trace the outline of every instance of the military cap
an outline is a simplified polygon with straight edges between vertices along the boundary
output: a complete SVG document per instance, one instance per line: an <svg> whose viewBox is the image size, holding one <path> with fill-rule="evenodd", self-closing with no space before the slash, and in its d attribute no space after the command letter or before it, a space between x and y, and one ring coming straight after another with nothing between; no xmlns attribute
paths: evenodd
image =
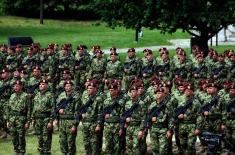
<svg viewBox="0 0 235 155"><path fill-rule="evenodd" d="M135 49L133 48L129 48L127 52L129 53L130 52L135 52Z"/></svg>
<svg viewBox="0 0 235 155"><path fill-rule="evenodd" d="M98 49L97 50L96 48L95 53L98 53L103 54L102 50Z"/></svg>
<svg viewBox="0 0 235 155"><path fill-rule="evenodd" d="M22 45L21 44L17 44L16 47L17 48L22 48Z"/></svg>
<svg viewBox="0 0 235 155"><path fill-rule="evenodd" d="M18 80L14 82L13 85L17 85L15 84L19 85L23 85L23 82L19 80Z"/></svg>
<svg viewBox="0 0 235 155"><path fill-rule="evenodd" d="M8 47L9 50L11 50L15 51L15 47L13 46Z"/></svg>
<svg viewBox="0 0 235 155"><path fill-rule="evenodd" d="M64 71L63 69L63 74L71 74L70 70L69 69L65 69Z"/></svg>
<svg viewBox="0 0 235 155"><path fill-rule="evenodd" d="M0 47L3 47L7 48L7 45L5 44L1 44Z"/></svg>
<svg viewBox="0 0 235 155"><path fill-rule="evenodd" d="M214 87L218 88L218 85L215 83L209 83L208 82L207 87Z"/></svg>
<svg viewBox="0 0 235 155"><path fill-rule="evenodd" d="M65 50L68 51L68 47L66 46L61 46L61 50Z"/></svg>
<svg viewBox="0 0 235 155"><path fill-rule="evenodd" d="M138 90L138 86L136 84L132 84L134 85L131 85L130 90Z"/></svg>
<svg viewBox="0 0 235 155"><path fill-rule="evenodd" d="M29 51L33 51L34 50L32 46L27 49Z"/></svg>
<svg viewBox="0 0 235 155"><path fill-rule="evenodd" d="M102 48L98 45L95 45L92 47L93 51L94 51L98 49L100 50Z"/></svg>
<svg viewBox="0 0 235 155"><path fill-rule="evenodd" d="M68 80L64 82L64 88L66 84L74 85L72 81Z"/></svg>
<svg viewBox="0 0 235 155"><path fill-rule="evenodd" d="M77 48L77 50L84 50L84 47L82 45L78 45Z"/></svg>
<svg viewBox="0 0 235 155"><path fill-rule="evenodd" d="M110 50L110 55L118 55L118 53L117 52L112 50L111 52Z"/></svg>
<svg viewBox="0 0 235 155"><path fill-rule="evenodd" d="M5 68L1 70L1 73L4 73L9 72L8 68Z"/></svg>
<svg viewBox="0 0 235 155"><path fill-rule="evenodd" d="M33 69L41 70L41 68L39 66L35 66Z"/></svg>
<svg viewBox="0 0 235 155"><path fill-rule="evenodd" d="M145 49L144 48L143 53L149 52L152 52L152 50L150 49Z"/></svg>
<svg viewBox="0 0 235 155"><path fill-rule="evenodd" d="M158 50L159 52L164 51L168 51L166 47L162 47Z"/></svg>
<svg viewBox="0 0 235 155"><path fill-rule="evenodd" d="M118 87L119 86L115 83L111 83L113 84L109 84L108 89L117 89Z"/></svg>
<svg viewBox="0 0 235 155"><path fill-rule="evenodd" d="M185 91L187 89L194 90L193 84L188 82L186 82L184 83Z"/></svg>
<svg viewBox="0 0 235 155"><path fill-rule="evenodd" d="M87 84L87 88L89 86L96 87L97 89L98 85L98 81L93 79L94 80L89 81L88 86Z"/></svg>
<svg viewBox="0 0 235 155"><path fill-rule="evenodd" d="M117 48L116 50L116 46L115 48L114 46L110 48L110 51L112 51L116 52Z"/></svg>
<svg viewBox="0 0 235 155"><path fill-rule="evenodd" d="M44 79L41 79L39 83L44 83L48 84L48 80Z"/></svg>
<svg viewBox="0 0 235 155"><path fill-rule="evenodd" d="M161 81L161 87L166 87L171 88L172 86L172 85L171 81Z"/></svg>
<svg viewBox="0 0 235 155"><path fill-rule="evenodd" d="M159 87L153 92L156 94L159 92L165 93L164 92L165 90L163 88Z"/></svg>

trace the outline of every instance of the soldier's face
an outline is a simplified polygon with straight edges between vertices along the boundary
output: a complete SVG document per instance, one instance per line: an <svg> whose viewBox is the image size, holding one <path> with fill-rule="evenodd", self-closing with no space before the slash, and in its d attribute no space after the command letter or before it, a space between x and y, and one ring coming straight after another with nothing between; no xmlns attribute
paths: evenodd
<svg viewBox="0 0 235 155"><path fill-rule="evenodd" d="M131 90L130 93L131 98L136 98L138 95L138 91L136 90Z"/></svg>
<svg viewBox="0 0 235 155"><path fill-rule="evenodd" d="M99 52L96 52L96 56L97 58L101 58L102 56L103 55Z"/></svg>
<svg viewBox="0 0 235 155"><path fill-rule="evenodd" d="M216 93L217 89L216 87L207 87L207 92L208 94L212 94Z"/></svg>
<svg viewBox="0 0 235 155"><path fill-rule="evenodd" d="M133 57L135 56L135 52L131 51L129 52L128 53L128 57L132 58Z"/></svg>
<svg viewBox="0 0 235 155"><path fill-rule="evenodd" d="M193 93L194 92L190 89L186 89L184 92L185 95L187 96L191 96Z"/></svg>
<svg viewBox="0 0 235 155"><path fill-rule="evenodd" d="M143 87L138 87L138 95L141 95L143 93L144 89Z"/></svg>
<svg viewBox="0 0 235 155"><path fill-rule="evenodd" d="M46 90L48 88L48 84L46 83L40 83L39 86L39 90L42 91Z"/></svg>
<svg viewBox="0 0 235 155"><path fill-rule="evenodd" d="M33 72L33 76L39 76L40 74L40 70L36 69L34 69Z"/></svg>
<svg viewBox="0 0 235 155"><path fill-rule="evenodd" d="M9 73L7 72L5 72L1 74L1 76L4 80L5 79L9 77Z"/></svg>
<svg viewBox="0 0 235 155"><path fill-rule="evenodd" d="M179 86L178 89L180 92L184 92L185 89L184 86Z"/></svg>
<svg viewBox="0 0 235 155"><path fill-rule="evenodd" d="M18 71L14 71L13 76L15 77L19 77L20 76L20 72Z"/></svg>
<svg viewBox="0 0 235 155"><path fill-rule="evenodd" d="M96 93L97 89L97 88L92 86L88 86L87 91L88 91L88 95L94 95Z"/></svg>
<svg viewBox="0 0 235 155"><path fill-rule="evenodd" d="M148 61L152 61L153 59L153 55L151 54L147 54L146 58L147 58Z"/></svg>
<svg viewBox="0 0 235 155"><path fill-rule="evenodd" d="M203 62L204 58L202 57L200 57L197 59L199 63Z"/></svg>
<svg viewBox="0 0 235 155"><path fill-rule="evenodd" d="M66 92L71 92L73 88L72 85L73 84L66 84L64 88Z"/></svg>
<svg viewBox="0 0 235 155"><path fill-rule="evenodd" d="M113 96L117 95L118 89L109 89L109 92L111 96Z"/></svg>
<svg viewBox="0 0 235 155"><path fill-rule="evenodd" d="M18 84L15 84L13 90L14 88L14 90L16 93L21 92L22 88L22 85Z"/></svg>
<svg viewBox="0 0 235 155"><path fill-rule="evenodd" d="M111 60L113 61L117 60L117 55L112 53L111 55L110 53Z"/></svg>
<svg viewBox="0 0 235 155"><path fill-rule="evenodd" d="M157 92L156 95L156 99L158 99L164 97L164 92Z"/></svg>
<svg viewBox="0 0 235 155"><path fill-rule="evenodd" d="M229 92L230 95L235 96L235 89L230 89Z"/></svg>

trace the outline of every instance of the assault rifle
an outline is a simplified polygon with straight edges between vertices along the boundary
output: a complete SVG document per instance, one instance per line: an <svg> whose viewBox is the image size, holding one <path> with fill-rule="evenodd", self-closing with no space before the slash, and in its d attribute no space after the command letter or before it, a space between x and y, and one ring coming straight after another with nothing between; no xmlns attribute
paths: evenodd
<svg viewBox="0 0 235 155"><path fill-rule="evenodd" d="M202 72L207 72L207 69L205 65L200 67L195 67L192 69L192 73L195 74L200 74Z"/></svg>
<svg viewBox="0 0 235 155"><path fill-rule="evenodd" d="M203 132L201 136L201 140L207 145L208 149L208 154L212 155L216 153L216 151L218 151L220 149L221 143L223 136L222 134L217 134L209 132Z"/></svg>
<svg viewBox="0 0 235 155"><path fill-rule="evenodd" d="M78 113L75 117L75 119L77 122L81 122L79 121L83 118L81 117L83 113L86 113L89 107L91 107L94 101L94 100L98 94L97 92L96 94L90 97L89 98L87 102L80 108Z"/></svg>
<svg viewBox="0 0 235 155"><path fill-rule="evenodd" d="M151 119L154 117L158 117L163 109L166 107L167 102L171 99L171 95L169 93L160 103L160 105L158 106L153 107L151 111L150 111L148 115L144 121L144 129L145 127L144 131L147 132L147 131L151 126Z"/></svg>
<svg viewBox="0 0 235 155"><path fill-rule="evenodd" d="M7 90L11 89L11 85L10 84L6 84L8 85L5 85L1 87L0 88L0 98Z"/></svg>
<svg viewBox="0 0 235 155"><path fill-rule="evenodd" d="M163 64L165 65L160 65L156 66L156 70L155 68L156 72L166 72L170 70L170 64L168 63Z"/></svg>
<svg viewBox="0 0 235 155"><path fill-rule="evenodd" d="M185 113L187 110L188 109L191 107L194 99L194 97L192 97L186 102L187 103L183 106L178 107L175 111L176 117L177 117L181 114L185 114Z"/></svg>
<svg viewBox="0 0 235 155"><path fill-rule="evenodd" d="M116 107L119 105L117 101L114 101L111 105L106 107L107 108L104 108L103 112L102 112L98 121L98 124L103 126L105 121L105 116L106 114L110 114L114 109Z"/></svg>
<svg viewBox="0 0 235 155"><path fill-rule="evenodd" d="M125 69L129 70L132 65L135 61L134 59L133 61L127 62L124 63L124 69Z"/></svg>
<svg viewBox="0 0 235 155"><path fill-rule="evenodd" d="M36 84L28 86L26 89L27 93L34 95L35 95L35 90L39 87L39 83L36 83Z"/></svg>
<svg viewBox="0 0 235 155"><path fill-rule="evenodd" d="M80 60L75 60L75 66L80 66L80 65L82 61L82 59L78 59Z"/></svg>
<svg viewBox="0 0 235 155"><path fill-rule="evenodd" d="M70 96L70 97L66 99L66 98L61 99L60 101L57 105L56 109L52 112L52 118L56 118L58 115L59 110L61 109L65 109L68 105L68 104L72 102L74 98L72 97L74 96Z"/></svg>
<svg viewBox="0 0 235 155"><path fill-rule="evenodd" d="M206 111L210 112L213 106L217 104L219 100L219 95L215 95L217 96L213 97L213 99L209 102L203 106L201 108L201 113L204 113Z"/></svg>
<svg viewBox="0 0 235 155"><path fill-rule="evenodd" d="M144 76L146 74L152 74L153 72L153 65L152 64L150 65L144 66L142 69L142 75Z"/></svg>

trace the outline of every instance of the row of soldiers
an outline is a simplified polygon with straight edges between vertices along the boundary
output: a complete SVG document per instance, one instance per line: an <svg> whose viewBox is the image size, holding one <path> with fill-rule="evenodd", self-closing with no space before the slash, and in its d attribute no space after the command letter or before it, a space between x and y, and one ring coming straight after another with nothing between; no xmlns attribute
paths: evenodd
<svg viewBox="0 0 235 155"><path fill-rule="evenodd" d="M61 49L61 53L55 52L58 47L53 44L43 51L52 51L44 61L39 61L39 53L33 51L35 59L29 63L28 59L17 63L16 68L11 68L12 63L8 64L6 60L2 58L4 66L1 73L1 110L10 109L4 112L2 124L6 126L6 130L12 126L9 122L11 115L16 116L18 111L14 109L8 108L10 102L8 99L13 94L9 88L20 80L25 84L23 90L27 92L28 117L27 121L34 120L39 120L38 113L43 115L41 125L45 118L50 122L46 129L50 128L52 120L59 117L60 124L64 124L61 129L61 149L64 154L74 154L75 145L72 142L76 136L71 136L71 140L67 137L70 131L76 133L77 125L81 119L83 123L83 132L85 149L88 154L99 154L101 151L102 132L106 135L105 129L110 129L106 137L104 142L108 152L113 152L126 150L123 143L127 142L126 152L130 154L136 154L131 151L141 152L140 147L144 152L146 149L146 133L147 129L143 129L141 121L138 122L138 117L142 119L143 116L148 114L151 103L156 101L158 87L165 89L161 91L164 97L171 89L171 98L175 98L171 105L169 110L176 108L178 104L186 104L186 98L184 94L187 83L191 82L190 87L194 88L197 99L202 107L210 98L205 96L211 96L207 89L211 83L216 86L217 92L221 98L233 98L233 89L229 85L233 85L235 56L232 50L226 51L223 56L211 50L208 57L204 58L202 53L196 46L193 50L193 54L187 57L183 49L177 47L177 55L170 59L169 52L164 48L159 49L160 57L154 59L152 50L147 49L143 51L145 56L142 60L135 56L135 49L129 49L127 58L123 64L118 59L118 54L115 48L110 48L110 57L107 61L102 55L103 53L98 46L94 48L94 55L90 56L83 46L78 46L78 52L72 55L70 45L65 45ZM108 106L112 100L112 91L111 87L115 87L124 108L117 115L113 115L113 110L117 106L116 102L111 107L107 106L108 110L112 112L103 119L97 117L107 110L104 105L107 98L111 100L106 102ZM119 126L119 117L125 114L128 115L132 112L131 116L121 120L122 128L120 135L126 134L127 140L121 140L121 150L117 145L114 149L112 143L116 144L119 139L116 134L117 132L113 130L115 126ZM180 124L178 124L172 119L167 120L168 137L171 137L173 133L180 135ZM44 130L41 126L38 131L40 144L39 149L42 154L50 153L50 145L48 149L46 143L50 144L51 133L48 137L49 141L43 143L41 131ZM144 108L141 106L131 108L136 99L131 98L133 89L138 92L135 98L140 98L147 107ZM15 146L16 153L24 153L24 146L18 146L26 142L23 141L19 142L14 141L18 139L13 139ZM71 61L71 65L67 65L70 61L60 59L64 57L64 48L70 60L78 53L81 59L76 59ZM155 153L166 152L166 147L159 146L156 141L156 145L152 148ZM45 100L42 100L43 96L41 85L48 85L47 92L52 93L48 96L45 96ZM66 91L66 85L72 85L74 93L78 95L71 97ZM127 124L138 124L133 126L140 126L142 134L138 132L137 140L133 134L137 134L137 128L133 127L128 128ZM187 151L183 136L180 144L178 141L180 151ZM95 87L97 95L92 99L93 95L89 94L89 87ZM231 127L234 123L232 120L227 130L231 139ZM167 138L167 151L171 150L170 145ZM166 117L174 118L172 111ZM151 138L152 143L154 143L159 137ZM14 104L20 102L13 97ZM149 134L154 136L151 132L155 124L153 124ZM110 86L110 83L117 83L116 86ZM34 117L34 106L36 109L36 117ZM160 111L166 108L165 106L161 106ZM220 113L225 108L219 107ZM46 79L47 82L41 82L41 79ZM142 82L136 82L140 77ZM71 141L71 146L65 142ZM70 109L68 105L73 105L71 108L76 110ZM77 116L74 122L74 118L75 112ZM109 144L108 137L112 137ZM190 123L195 125L195 120ZM131 112L127 109L135 109ZM186 127L181 129L188 129L188 125ZM163 85L168 86L167 90ZM35 48L31 46L29 50ZM115 78L117 82L111 80ZM135 82L130 82L133 78ZM149 125L149 121L144 124ZM110 93L105 92L109 89ZM95 102L96 97L99 101ZM51 100L47 103L46 99ZM211 78L209 81L205 78ZM23 114L18 113L20 117ZM26 122L26 128L29 122ZM66 113L67 108L70 110ZM17 111L12 113L9 111ZM107 124L111 124L110 128ZM11 77L11 72L14 72ZM141 107L139 112L138 107Z"/></svg>

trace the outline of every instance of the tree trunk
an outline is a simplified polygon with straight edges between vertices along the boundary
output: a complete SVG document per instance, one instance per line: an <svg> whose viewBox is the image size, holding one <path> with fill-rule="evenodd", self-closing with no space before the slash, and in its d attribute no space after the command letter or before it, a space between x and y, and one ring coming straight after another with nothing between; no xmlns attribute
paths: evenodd
<svg viewBox="0 0 235 155"><path fill-rule="evenodd" d="M136 28L135 33L135 41L138 42L138 38L139 30L140 29Z"/></svg>
<svg viewBox="0 0 235 155"><path fill-rule="evenodd" d="M43 4L43 0L40 0L40 24L43 24L43 11L44 9Z"/></svg>

